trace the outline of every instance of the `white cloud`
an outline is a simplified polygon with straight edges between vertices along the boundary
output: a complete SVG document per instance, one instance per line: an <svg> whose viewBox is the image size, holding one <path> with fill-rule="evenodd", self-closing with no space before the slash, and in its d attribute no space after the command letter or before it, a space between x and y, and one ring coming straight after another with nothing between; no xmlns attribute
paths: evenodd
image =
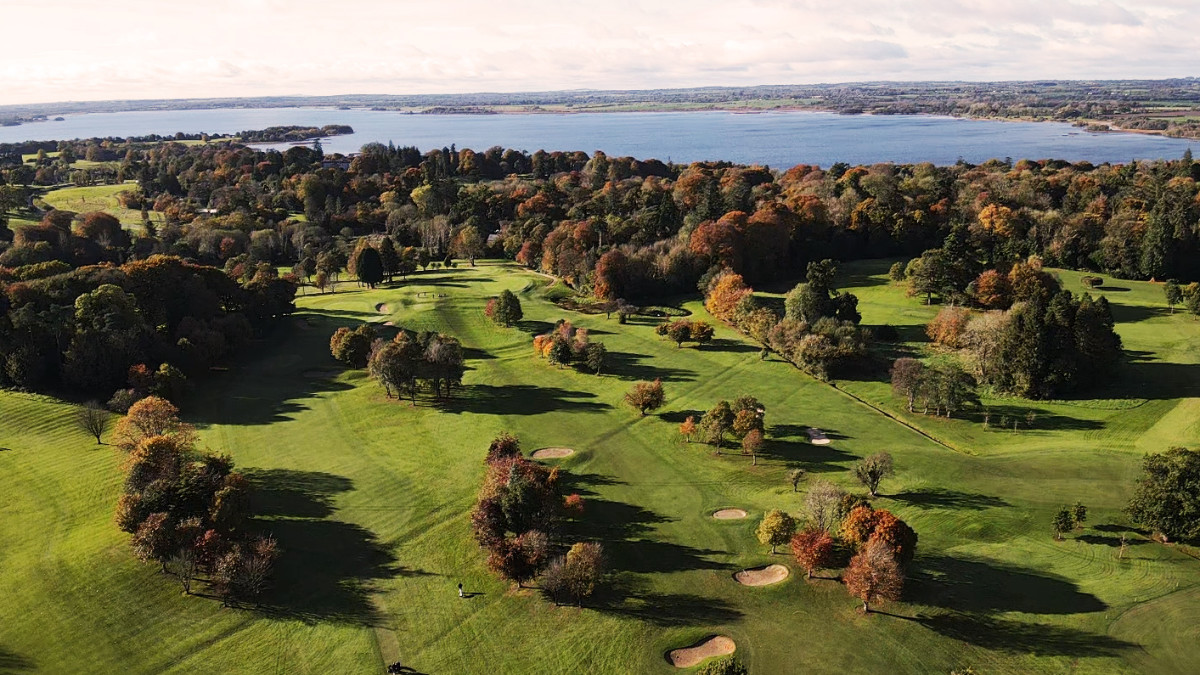
<svg viewBox="0 0 1200 675"><path fill-rule="evenodd" d="M655 1L445 0L435 3L410 0L346 0L336 3L307 0L111 0L0 0L0 14L9 28L0 62L0 103L92 99L360 93L420 93L834 82L858 80L1166 77L1197 74L1200 58L1200 16L1192 0L931 0L916 3L872 0L661 0Z"/></svg>

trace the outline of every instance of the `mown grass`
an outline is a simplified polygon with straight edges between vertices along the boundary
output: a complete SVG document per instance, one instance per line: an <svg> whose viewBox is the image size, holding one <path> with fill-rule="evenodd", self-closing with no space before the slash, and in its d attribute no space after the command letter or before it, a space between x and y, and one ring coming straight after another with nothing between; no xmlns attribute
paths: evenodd
<svg viewBox="0 0 1200 675"><path fill-rule="evenodd" d="M976 454L949 450L857 402L840 388L887 401L886 389L867 381L823 385L775 358L759 361L757 348L721 326L711 347L679 349L654 335L652 321L567 313L541 297L546 280L498 263L422 274L390 287L301 297L297 320L259 345L257 353L201 384L184 407L209 447L229 451L256 484L260 526L274 532L285 552L274 588L259 608L221 609L215 600L183 597L174 581L134 561L111 516L120 481L118 451L96 445L66 424L68 407L47 398L0 394L0 473L0 595L0 662L55 672L77 668L82 657L92 670L108 672L376 672L397 658L422 672L672 672L662 654L712 633L731 635L752 672L942 672L970 666L981 672L1185 672L1196 659L1195 641L1168 631L1196 615L1197 561L1129 530L1125 560L1117 560L1122 515L1141 450L1119 446L1118 420L1171 439L1169 408L1155 421L1147 411L1077 407L1104 422L1102 429L1061 428L1014 434L975 433L966 421L945 422L946 436ZM487 443L501 429L518 434L527 450L553 445L573 446L577 453L556 463L569 470L569 489L586 497L585 516L564 528L560 542L597 538L609 553L615 581L586 608L554 607L530 589L517 591L487 574L467 524ZM771 507L799 512L802 499L785 480L793 465L858 492L848 469L860 457L883 450L895 455L898 472L875 502L910 522L921 537L905 600L866 617L833 579L805 581L784 555L772 556L752 536L758 518ZM336 327L367 321L441 330L462 338L470 359L463 392L439 406L391 401L362 372L342 371L328 355L328 337ZM757 461L678 440L679 420L743 393L757 395L768 408L768 446ZM555 367L532 356L531 336L568 317L607 345L613 364L601 377ZM931 313L884 284L856 284L866 324ZM633 381L662 377L669 402L658 414L639 419L620 400ZM520 293L527 318L516 328L497 328L482 316L485 300L505 287ZM1051 540L1051 511L1078 498L1090 506L1089 527L1061 542ZM794 576L775 586L745 589L730 578L736 570L773 561L791 564ZM1120 328L1130 349L1164 332L1124 323ZM827 430L834 444L814 447L801 440L808 424ZM718 523L709 514L722 507L746 508L750 519ZM1195 324L1177 314L1179 340L1195 335ZM684 306L707 319L699 301ZM476 596L458 599L457 582Z"/></svg>
<svg viewBox="0 0 1200 675"><path fill-rule="evenodd" d="M102 211L117 217L125 228L135 227L140 228L142 223L142 212L137 209L128 209L121 206L117 198L118 193L137 189L136 180L123 183L82 187L69 187L50 190L41 196L41 200L47 205L57 209L82 213ZM164 222L162 214L150 211L151 221L160 224Z"/></svg>

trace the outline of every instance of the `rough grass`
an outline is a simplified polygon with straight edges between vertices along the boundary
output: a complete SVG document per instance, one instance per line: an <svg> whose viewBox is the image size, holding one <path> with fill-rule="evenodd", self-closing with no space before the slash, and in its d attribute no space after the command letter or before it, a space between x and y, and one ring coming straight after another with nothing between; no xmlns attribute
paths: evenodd
<svg viewBox="0 0 1200 675"><path fill-rule="evenodd" d="M569 314L541 298L536 278L509 266L488 265L420 274L392 287L303 296L299 301L311 330L289 329L262 342L260 352L202 384L185 408L209 447L229 451L259 487L255 505L285 551L274 590L260 608L222 609L212 600L183 597L174 581L134 561L110 517L119 486L118 451L96 446L65 423L67 408L49 399L6 393L0 401L0 506L0 662L52 672L76 669L82 657L96 672L379 672L383 663L398 659L422 672L673 672L662 654L714 634L729 635L753 672L942 672L970 666L981 672L1185 672L1198 656L1194 641L1171 631L1195 623L1198 561L1132 533L1125 561L1116 559L1122 514L1141 450L1119 447L1111 428L1121 419L1170 441L1173 406L1153 418L1147 409L1078 409L1105 422L1103 429L1057 428L1046 438L983 433L975 456L946 449L774 358L760 362L756 348L721 326L711 347L678 349L654 335L652 322ZM898 474L884 483L876 505L894 510L921 534L905 601L865 617L836 581L792 575L784 584L744 589L730 575L740 569L789 561L758 544L752 531L770 508L801 509L785 474L793 465L859 492L848 470L857 458L882 450L894 454ZM489 439L502 429L517 433L525 450L565 444L577 453L554 463L570 470L569 490L585 496L585 516L564 529L560 540L599 539L609 553L615 581L588 608L555 607L530 590L517 591L487 574L467 520ZM462 338L470 359L465 390L443 407L392 401L360 371L314 380L305 371L337 368L328 354L328 335L338 326L390 320L410 328L443 330ZM767 407L768 445L757 461L678 440L681 418L742 393L757 395ZM613 363L602 377L555 367L532 356L530 338L563 316L589 328L608 348ZM861 289L866 324L927 310L878 284ZM634 380L662 377L669 402L658 414L640 418L620 401ZM527 318L516 328L499 328L483 317L484 302L505 287L520 293ZM1056 543L1048 532L1052 510L1077 498L1090 505L1089 528ZM718 522L710 514L733 503L751 512L746 520ZM803 435L818 425L834 442L812 447ZM949 421L962 443L977 443L966 422ZM1196 325L1176 315L1182 341ZM380 302L397 311L387 316L373 311ZM866 381L838 385L871 392ZM706 319L699 301L685 307ZM458 582L474 597L458 599Z"/></svg>

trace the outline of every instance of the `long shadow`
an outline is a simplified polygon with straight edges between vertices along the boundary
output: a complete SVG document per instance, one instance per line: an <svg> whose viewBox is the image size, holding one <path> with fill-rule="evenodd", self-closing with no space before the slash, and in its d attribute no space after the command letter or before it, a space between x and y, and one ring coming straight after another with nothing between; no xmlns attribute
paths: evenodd
<svg viewBox="0 0 1200 675"><path fill-rule="evenodd" d="M685 369L664 367L650 363L641 363L651 357L639 354L626 352L608 352L605 372L624 380L652 381L657 378L667 382L695 381L695 371Z"/></svg>
<svg viewBox="0 0 1200 675"><path fill-rule="evenodd" d="M4 647L0 647L0 674L5 674L32 671L36 669L36 665L34 661L18 654L10 651Z"/></svg>
<svg viewBox="0 0 1200 675"><path fill-rule="evenodd" d="M464 347L462 351L465 360L469 362L475 360L492 360L497 358L487 351L482 349L468 347Z"/></svg>
<svg viewBox="0 0 1200 675"><path fill-rule="evenodd" d="M321 472L308 472L283 469L249 469L247 475L257 489L252 499L259 516L252 522L255 528L268 532L277 539L281 552L272 579L272 586L254 608L256 612L314 623L320 621L376 626L380 618L369 597L372 581L397 576L429 574L419 570L407 570L398 566L395 555L377 541L373 532L354 524L327 519L333 512L332 502L334 495L353 490L353 482L344 477Z"/></svg>
<svg viewBox="0 0 1200 675"><path fill-rule="evenodd" d="M334 376L345 368L329 355L328 339L339 326L357 326L362 321L341 319L321 314L304 314L308 328L299 329L291 320L282 321L268 339L252 345L228 365L228 370L201 377L183 405L187 421L202 427L209 424L258 425L285 421L308 408L305 400L322 393L351 389L353 385L335 381Z"/></svg>
<svg viewBox="0 0 1200 675"><path fill-rule="evenodd" d="M1027 406L1002 404L988 406L987 410L989 426L996 432L1012 431L1012 421L1017 420L1019 433L1057 431L1091 431L1105 428L1104 421L1083 419L1053 413L1041 408ZM958 413L958 417L982 423L986 412L982 410L974 410L964 413ZM1035 414L1031 425L1027 418L1030 412ZM1005 425L1002 421L1006 416L1009 420Z"/></svg>
<svg viewBox="0 0 1200 675"><path fill-rule="evenodd" d="M920 603L968 613L1019 612L1034 614L1073 614L1103 611L1109 606L1095 596L1081 591L1069 580L1030 569L996 562L939 555L918 556L918 569L913 572L909 598Z"/></svg>
<svg viewBox="0 0 1200 675"><path fill-rule="evenodd" d="M1006 507L1011 505L1001 498L977 493L971 493L939 488L927 488L919 490L912 490L889 496L889 498L923 509L943 508L948 509L982 510L988 508Z"/></svg>
<svg viewBox="0 0 1200 675"><path fill-rule="evenodd" d="M523 331L532 335L540 335L545 334L554 328L554 324L546 321L527 320L517 321L518 328Z"/></svg>
<svg viewBox="0 0 1200 675"><path fill-rule="evenodd" d="M597 398L596 394L584 391L575 391L552 387L540 387L532 385L513 385L499 386L475 384L458 391L455 397L436 402L442 410L453 413L469 412L508 415L535 415L557 411L596 413L611 409L609 404L592 400Z"/></svg>
<svg viewBox="0 0 1200 675"><path fill-rule="evenodd" d="M689 417L694 417L697 425L705 413L705 411L691 410L678 410L661 413L657 416L664 421L678 424L683 422Z"/></svg>
<svg viewBox="0 0 1200 675"><path fill-rule="evenodd" d="M606 613L640 620L656 626L663 627L726 624L740 619L745 615L725 600L686 593L660 593L644 589L641 584L624 584L619 581L600 590L593 602L593 608Z"/></svg>
<svg viewBox="0 0 1200 675"><path fill-rule="evenodd" d="M1120 396L1153 399L1169 399L1195 397L1200 396L1200 364L1159 361L1153 353L1126 350L1128 358L1121 368L1125 374L1120 390L1113 392Z"/></svg>
<svg viewBox="0 0 1200 675"><path fill-rule="evenodd" d="M800 463L807 472L814 473L826 473L846 470L852 461L856 461L858 457L829 445L813 445L807 442L772 439L768 439L758 455L767 460L777 460L789 463Z"/></svg>
<svg viewBox="0 0 1200 675"><path fill-rule="evenodd" d="M1136 644L1106 635L1091 633L1068 627L1012 621L991 617L955 613L914 619L924 626L946 637L982 648L1009 653L1066 656L1076 657L1115 656L1128 649L1137 648Z"/></svg>
<svg viewBox="0 0 1200 675"><path fill-rule="evenodd" d="M711 351L737 353L758 353L762 349L738 340L726 339L714 339L711 343L700 347L704 351Z"/></svg>
<svg viewBox="0 0 1200 675"><path fill-rule="evenodd" d="M1114 321L1118 323L1134 323L1161 316L1165 316L1170 314L1169 308L1152 307L1143 305L1129 305L1116 303L1112 303L1110 306Z"/></svg>

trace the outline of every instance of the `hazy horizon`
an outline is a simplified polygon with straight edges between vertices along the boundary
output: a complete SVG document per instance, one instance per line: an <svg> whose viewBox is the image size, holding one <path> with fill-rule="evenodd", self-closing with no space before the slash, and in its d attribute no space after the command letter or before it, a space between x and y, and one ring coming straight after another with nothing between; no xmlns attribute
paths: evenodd
<svg viewBox="0 0 1200 675"><path fill-rule="evenodd" d="M598 3L563 3L529 0L502 5L474 0L415 5L368 0L340 4L336 12L311 0L267 0L160 3L128 0L115 7L76 0L10 0L3 11L9 25L8 50L0 59L0 105L118 100L284 96L396 95L614 90L863 82L1165 79L1200 73L1200 14L1185 0L1078 0L1048 3L1031 0L983 0L968 8L950 0L930 0L913 7L872 0L825 0L659 3L650 6L626 0Z"/></svg>

